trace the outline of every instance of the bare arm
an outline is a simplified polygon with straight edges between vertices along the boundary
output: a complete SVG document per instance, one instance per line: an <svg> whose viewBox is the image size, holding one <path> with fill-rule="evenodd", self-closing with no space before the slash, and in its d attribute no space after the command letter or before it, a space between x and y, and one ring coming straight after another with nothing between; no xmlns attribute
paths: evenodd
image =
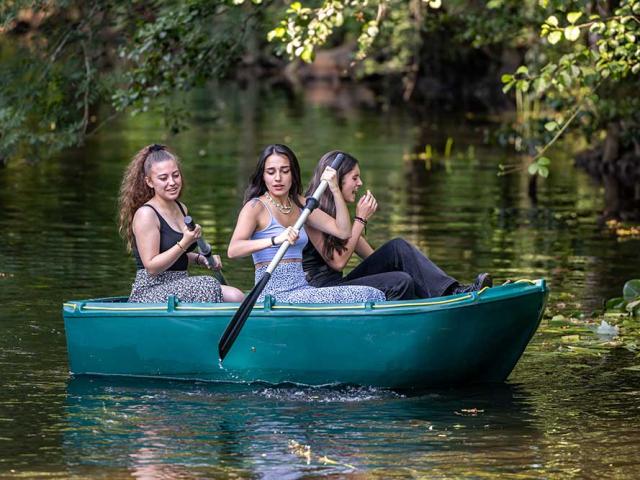
<svg viewBox="0 0 640 480"><path fill-rule="evenodd" d="M155 275L159 274L165 271L178 260L178 259L196 240L200 234L201 229L198 225L195 230L190 232L185 227L183 231L183 238L175 245L164 252L159 253L160 247L160 224L155 212L151 209L142 207L137 210L133 220L133 231L135 236L137 249L143 264L148 273Z"/></svg>
<svg viewBox="0 0 640 480"><path fill-rule="evenodd" d="M360 222L354 222L351 232L351 236L345 244L345 250L340 253L336 250L334 250L332 258L327 258L324 253L324 237L321 232L312 227L307 227L307 232L309 237L317 251L321 254L324 260L333 270L342 271L355 251L361 237L364 227Z"/></svg>
<svg viewBox="0 0 640 480"><path fill-rule="evenodd" d="M358 240L355 248L355 252L360 258L364 259L374 253L374 250L363 236L360 236ZM358 223L360 222L355 222Z"/></svg>
<svg viewBox="0 0 640 480"><path fill-rule="evenodd" d="M334 251L332 259L324 256L324 237L320 232L316 231L309 235L312 242L327 264L333 269L337 271L342 271L355 251L363 259L372 254L374 250L362 235L365 226L359 221L355 221L351 229L351 236L345 245L346 249L342 252ZM377 201L369 190L366 195L360 199L356 207L356 216L366 221L376 212L378 206Z"/></svg>
<svg viewBox="0 0 640 480"><path fill-rule="evenodd" d="M308 217L308 224L320 231L330 234L341 239L348 239L351 234L351 223L348 209L338 185L336 171L330 167L327 167L321 178L327 182L335 203L336 211L336 217L334 218L319 209L314 210Z"/></svg>

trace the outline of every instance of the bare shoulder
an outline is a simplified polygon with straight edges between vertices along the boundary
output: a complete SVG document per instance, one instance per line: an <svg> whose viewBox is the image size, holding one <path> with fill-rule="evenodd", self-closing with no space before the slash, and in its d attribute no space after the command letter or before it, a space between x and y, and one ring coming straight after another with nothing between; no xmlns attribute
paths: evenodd
<svg viewBox="0 0 640 480"><path fill-rule="evenodd" d="M257 198L252 198L245 204L241 210L240 215L253 217L254 218L259 218L260 214L267 211L266 206Z"/></svg>
<svg viewBox="0 0 640 480"><path fill-rule="evenodd" d="M133 226L139 226L146 227L155 225L159 226L159 221L156 213L153 208L146 206L142 206L137 209L134 215L133 222Z"/></svg>

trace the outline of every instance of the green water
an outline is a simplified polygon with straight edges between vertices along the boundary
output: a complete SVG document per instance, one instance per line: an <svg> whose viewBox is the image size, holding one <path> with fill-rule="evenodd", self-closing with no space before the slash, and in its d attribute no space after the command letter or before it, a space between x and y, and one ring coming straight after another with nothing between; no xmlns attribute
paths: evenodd
<svg viewBox="0 0 640 480"><path fill-rule="evenodd" d="M341 148L360 158L365 186L377 196L381 207L369 224L368 236L373 245L401 235L417 245L449 273L464 281L489 270L496 279L545 277L551 286L550 308L555 311L579 310L588 314L609 297L619 295L625 280L640 277L639 240L620 242L598 222L604 199L600 187L572 166L568 151L556 150L550 178L540 182L538 204L530 202L526 175L496 176L498 163L518 161L508 151L483 144L488 126L465 119L464 115L435 115L419 125L405 112L317 106L317 98L292 98L281 92L212 88L189 99L194 113L192 130L175 138L165 137L160 119L152 117L120 118L83 147L32 167L16 161L0 173L0 365L0 477L199 478L203 477L310 478L327 475L337 478L638 478L637 446L640 442L640 372L624 368L640 363L635 353L623 348L607 348L598 355L570 354L562 335L550 331L547 318L505 386L405 393L361 387L310 389L253 385L239 386L129 380L69 379L61 307L62 300L128 294L135 268L116 232L117 190L126 162L143 145L158 141L170 144L182 158L187 185L184 200L216 250L225 252L245 184L260 148L271 142L287 143L297 152L307 179L316 160L328 149ZM251 260L225 261L225 277L243 290L252 287ZM405 156L430 143L437 153L431 169ZM448 137L454 140L452 156L444 160L441 155Z"/></svg>

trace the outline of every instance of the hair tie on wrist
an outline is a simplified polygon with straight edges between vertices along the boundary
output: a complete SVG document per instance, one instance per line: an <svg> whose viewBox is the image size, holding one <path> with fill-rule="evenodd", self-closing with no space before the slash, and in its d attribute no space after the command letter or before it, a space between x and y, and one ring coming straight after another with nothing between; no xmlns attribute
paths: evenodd
<svg viewBox="0 0 640 480"><path fill-rule="evenodd" d="M177 240L176 245L184 252L188 251L180 244L180 241L178 241Z"/></svg>
<svg viewBox="0 0 640 480"><path fill-rule="evenodd" d="M276 246L277 245L275 241L276 236L271 236L270 239L272 246Z"/></svg>
<svg viewBox="0 0 640 480"><path fill-rule="evenodd" d="M359 222L366 226L368 222L368 221L361 217L357 216L355 216L354 219Z"/></svg>

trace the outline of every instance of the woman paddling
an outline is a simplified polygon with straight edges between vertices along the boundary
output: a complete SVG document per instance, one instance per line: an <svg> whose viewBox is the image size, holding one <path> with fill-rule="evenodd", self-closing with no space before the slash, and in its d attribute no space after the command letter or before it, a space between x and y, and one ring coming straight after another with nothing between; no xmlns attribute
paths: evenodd
<svg viewBox="0 0 640 480"><path fill-rule="evenodd" d="M278 301L296 303L341 303L385 300L384 293L374 288L363 286L332 288L314 288L306 282L302 268L302 251L307 241L305 226L297 232L293 227L303 208L302 186L298 161L294 153L284 145L274 144L265 148L259 158L255 171L245 192L244 205L240 213L228 250L229 258L241 257L252 254L255 267L255 282L259 282L283 242L287 240L291 245L281 261L275 269L260 298L268 294L274 296ZM348 210L336 181L336 172L329 167L318 177L328 182L329 188L325 194L332 197L336 216L330 216L319 210L314 210L307 219L307 224L317 230L341 239L349 238L351 228Z"/></svg>
<svg viewBox="0 0 640 480"><path fill-rule="evenodd" d="M400 238L389 241L375 251L362 235L368 221L377 209L377 200L368 190L358 203L350 237L346 240L310 226L307 230L309 240L303 252L303 266L307 280L312 286L320 287L362 285L372 286L383 291L388 300L401 299L426 298L469 292L493 285L488 273L481 273L471 285L463 285L447 274L411 244ZM342 152L345 157L337 172L340 189L344 200L349 203L354 203L358 189L362 186L358 161L352 156ZM316 167L307 191L312 193L318 185L323 171L340 152L332 151L323 156ZM325 193L320 200L319 209L334 217L336 208L333 197ZM364 260L344 277L342 272L354 252Z"/></svg>
<svg viewBox="0 0 640 480"><path fill-rule="evenodd" d="M201 228L198 224L193 231L189 231L184 222L187 211L186 206L178 200L184 187L179 161L164 145L153 144L144 148L137 153L127 167L121 186L119 200L120 210L119 229L134 257L138 268L129 301L134 302L166 302L169 295L175 295L183 302L239 302L245 297L240 290L230 286L223 286L211 276L188 276L187 267L193 264L207 266L206 259L193 251L197 240L201 235ZM222 268L220 257L216 255L214 269Z"/></svg>

